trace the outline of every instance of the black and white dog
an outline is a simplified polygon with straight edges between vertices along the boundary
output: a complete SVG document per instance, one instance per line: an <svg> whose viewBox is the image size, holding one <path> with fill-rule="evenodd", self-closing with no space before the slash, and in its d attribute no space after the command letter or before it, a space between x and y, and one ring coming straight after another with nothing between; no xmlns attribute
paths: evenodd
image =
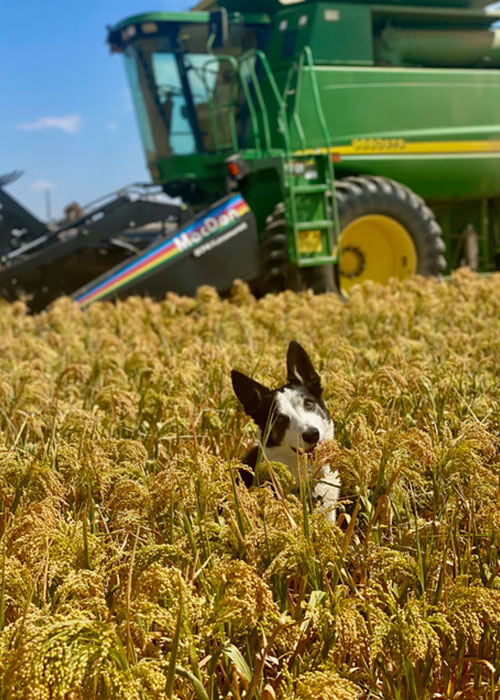
<svg viewBox="0 0 500 700"><path fill-rule="evenodd" d="M280 462L287 466L299 487L300 455L312 453L315 447L324 440L333 438L333 422L323 400L321 381L308 355L299 343L291 340L287 353L287 385L271 390L233 368L231 375L233 388L245 411L256 423L259 428L259 440L242 461L254 471L261 449L267 460ZM320 473L313 478L312 497L319 502L329 521L335 522L335 504L338 499L340 487L338 473L331 471L329 467L322 467ZM242 471L241 476L247 486L252 485L253 473Z"/></svg>

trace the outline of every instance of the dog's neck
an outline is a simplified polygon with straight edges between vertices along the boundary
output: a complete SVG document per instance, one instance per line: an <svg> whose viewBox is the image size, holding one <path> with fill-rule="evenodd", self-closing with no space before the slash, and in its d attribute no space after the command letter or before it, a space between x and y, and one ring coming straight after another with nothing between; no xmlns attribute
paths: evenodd
<svg viewBox="0 0 500 700"><path fill-rule="evenodd" d="M298 454L292 451L288 445L280 444L272 447L266 446L261 449L266 460L266 461L275 462L279 462L285 465L294 477L296 486L299 487L299 478L300 458ZM258 445L262 445L262 430L260 432Z"/></svg>
<svg viewBox="0 0 500 700"><path fill-rule="evenodd" d="M286 466L295 479L295 491L298 492L300 485L299 475L307 478L311 477L310 462L301 463L301 457L283 445L261 448L262 443L261 438L249 452L245 462L254 471L259 457L263 452L263 457L266 461L275 462L280 462ZM336 519L336 511L335 506L339 498L341 485L338 472L331 469L329 464L320 468L313 476L311 487L311 494L313 498L319 505L320 510L324 512L328 521L334 523ZM247 474L242 476L248 487L252 484L253 477ZM305 468L306 473L300 471Z"/></svg>

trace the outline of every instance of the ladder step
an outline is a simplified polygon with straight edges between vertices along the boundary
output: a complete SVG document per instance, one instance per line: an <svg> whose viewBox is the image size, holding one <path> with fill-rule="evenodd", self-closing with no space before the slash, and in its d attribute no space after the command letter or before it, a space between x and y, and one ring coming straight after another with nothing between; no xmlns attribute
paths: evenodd
<svg viewBox="0 0 500 700"><path fill-rule="evenodd" d="M333 264L338 262L338 258L334 256L316 256L318 257L305 258L301 257L298 261L298 267L310 267L320 265L329 264Z"/></svg>
<svg viewBox="0 0 500 700"><path fill-rule="evenodd" d="M321 229L328 229L333 228L333 221L329 220L317 220L315 221L309 221L297 222L294 226L295 231L299 231Z"/></svg>
<svg viewBox="0 0 500 700"><path fill-rule="evenodd" d="M287 190L296 194L304 194L325 193L330 190L330 186L326 184L311 184L313 185L306 184L301 185L296 185L288 186Z"/></svg>

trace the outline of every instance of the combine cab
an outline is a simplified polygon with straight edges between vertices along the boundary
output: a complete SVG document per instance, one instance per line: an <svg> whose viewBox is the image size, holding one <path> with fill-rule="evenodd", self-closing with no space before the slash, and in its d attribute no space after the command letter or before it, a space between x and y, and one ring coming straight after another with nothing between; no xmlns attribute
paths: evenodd
<svg viewBox="0 0 500 700"><path fill-rule="evenodd" d="M213 283L222 292L236 276L247 280L258 294L287 288L349 291L352 285L370 279L382 282L416 273L433 276L464 263L484 272L496 269L500 250L500 31L491 27L500 15L484 11L485 2L443 0L436 2L343 2L254 0L250 14L243 0L220 0L219 6L207 0L188 13L149 13L124 20L109 31L110 50L123 54L146 158L154 182L171 197L181 197L188 215L169 232L161 231L140 250L73 293L79 303L137 292L159 295L170 289L190 293L198 283ZM11 256L0 271L0 288L19 264ZM165 258L165 250L178 252Z"/></svg>

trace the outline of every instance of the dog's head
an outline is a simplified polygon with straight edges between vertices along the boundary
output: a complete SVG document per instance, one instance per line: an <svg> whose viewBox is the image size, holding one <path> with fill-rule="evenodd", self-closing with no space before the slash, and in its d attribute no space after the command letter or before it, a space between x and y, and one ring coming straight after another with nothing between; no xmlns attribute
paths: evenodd
<svg viewBox="0 0 500 700"><path fill-rule="evenodd" d="M287 384L279 388L272 390L236 370L232 370L231 375L234 390L246 413L256 422L261 432L261 440L269 456L287 464L297 460L297 453L312 451L316 445L326 439L333 437L333 423L322 397L321 380L305 350L295 341L290 341L287 354ZM270 448L279 448L275 455L270 454Z"/></svg>

